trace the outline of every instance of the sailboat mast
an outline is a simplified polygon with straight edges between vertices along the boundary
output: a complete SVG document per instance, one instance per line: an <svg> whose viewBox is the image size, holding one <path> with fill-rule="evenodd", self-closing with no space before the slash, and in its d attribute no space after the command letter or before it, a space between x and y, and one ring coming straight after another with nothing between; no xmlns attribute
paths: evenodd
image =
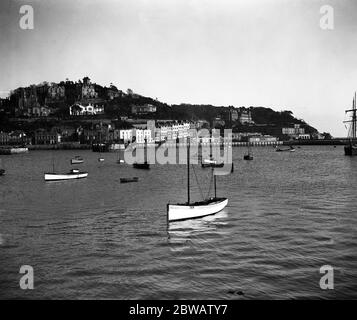
<svg viewBox="0 0 357 320"><path fill-rule="evenodd" d="M214 192L215 198L217 198L216 189L216 176L214 175L214 171L213 169L214 183Z"/></svg>
<svg viewBox="0 0 357 320"><path fill-rule="evenodd" d="M145 138L144 149L144 163L147 163L148 159L147 158L147 153L148 143L147 138Z"/></svg>
<svg viewBox="0 0 357 320"><path fill-rule="evenodd" d="M187 143L187 188L188 204L190 204L190 138L188 138Z"/></svg>
<svg viewBox="0 0 357 320"><path fill-rule="evenodd" d="M356 92L355 92L353 104L353 108L352 125L352 138L355 139L357 135L356 134L357 125L356 121L357 123L356 110Z"/></svg>

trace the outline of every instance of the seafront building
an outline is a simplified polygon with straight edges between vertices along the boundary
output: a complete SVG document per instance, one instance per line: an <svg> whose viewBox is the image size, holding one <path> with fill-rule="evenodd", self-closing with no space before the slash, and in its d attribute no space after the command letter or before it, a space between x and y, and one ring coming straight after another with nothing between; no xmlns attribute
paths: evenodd
<svg viewBox="0 0 357 320"><path fill-rule="evenodd" d="M255 144L273 144L277 142L278 140L277 138L269 135L258 135L256 136L252 136L248 138L248 142L254 145Z"/></svg>
<svg viewBox="0 0 357 320"><path fill-rule="evenodd" d="M62 138L61 134L56 131L56 129L51 129L53 130L48 131L44 129L38 129L37 131L36 129L33 139L33 143L31 144L40 145L50 145L57 144L61 143L61 138Z"/></svg>
<svg viewBox="0 0 357 320"><path fill-rule="evenodd" d="M21 145L30 144L31 142L31 137L29 137L24 131L18 130L14 130L16 131L9 132L5 132L1 131L0 134L0 145Z"/></svg>

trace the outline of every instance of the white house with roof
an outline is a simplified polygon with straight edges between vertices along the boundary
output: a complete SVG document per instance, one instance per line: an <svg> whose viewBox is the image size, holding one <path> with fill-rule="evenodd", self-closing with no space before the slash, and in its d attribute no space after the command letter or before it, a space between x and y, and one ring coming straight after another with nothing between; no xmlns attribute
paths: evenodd
<svg viewBox="0 0 357 320"><path fill-rule="evenodd" d="M102 105L94 105L90 103L86 105L78 104L80 103L76 103L70 107L69 111L70 115L80 116L83 115L93 115L104 114L104 106Z"/></svg>

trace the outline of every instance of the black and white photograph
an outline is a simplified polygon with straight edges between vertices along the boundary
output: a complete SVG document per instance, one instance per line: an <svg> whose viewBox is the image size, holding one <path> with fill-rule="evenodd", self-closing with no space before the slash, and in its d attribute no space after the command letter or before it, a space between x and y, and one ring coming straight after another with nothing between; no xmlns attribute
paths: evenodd
<svg viewBox="0 0 357 320"><path fill-rule="evenodd" d="M223 319L231 308L229 304L252 300L356 300L357 293L357 0L1 0L0 5L0 300L128 300L122 318L152 318L214 316ZM165 300L173 302L170 307L165 306Z"/></svg>

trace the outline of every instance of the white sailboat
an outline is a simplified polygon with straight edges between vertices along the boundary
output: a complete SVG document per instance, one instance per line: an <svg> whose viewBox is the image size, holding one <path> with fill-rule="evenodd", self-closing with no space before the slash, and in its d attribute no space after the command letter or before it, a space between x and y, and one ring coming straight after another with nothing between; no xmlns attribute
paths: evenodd
<svg viewBox="0 0 357 320"><path fill-rule="evenodd" d="M70 172L66 173L57 173L55 172L55 168L54 159L52 159L52 172L48 172L44 174L44 177L45 181L54 181L69 180L85 178L88 176L88 172L82 172L77 169L71 169Z"/></svg>
<svg viewBox="0 0 357 320"><path fill-rule="evenodd" d="M52 181L69 180L85 178L88 176L88 172L82 172L77 169L73 169L68 173L63 173L65 174L57 173L45 173L45 181Z"/></svg>
<svg viewBox="0 0 357 320"><path fill-rule="evenodd" d="M186 203L178 204L167 204L167 222L177 221L189 219L199 218L217 213L224 209L228 203L228 199L223 197L217 197L216 186L216 175L225 175L229 173L219 171L215 171L212 169L214 176L214 189L215 197L207 199L203 201L195 202L190 202L190 143L188 140L187 157L187 194L188 198Z"/></svg>

